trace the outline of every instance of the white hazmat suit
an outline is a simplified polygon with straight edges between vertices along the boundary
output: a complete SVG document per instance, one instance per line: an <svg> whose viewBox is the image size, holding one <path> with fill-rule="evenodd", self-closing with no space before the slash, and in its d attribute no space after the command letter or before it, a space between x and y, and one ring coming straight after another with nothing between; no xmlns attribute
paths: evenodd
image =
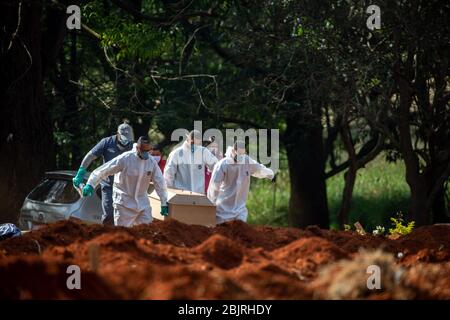
<svg viewBox="0 0 450 320"><path fill-rule="evenodd" d="M232 156L229 148L225 157L216 164L212 174L207 196L216 206L216 219L218 224L228 221L237 219L247 222L248 211L246 207L246 202L250 185L250 176L261 178L273 179L275 172L254 160L247 155L243 155L243 160L237 164Z"/></svg>
<svg viewBox="0 0 450 320"><path fill-rule="evenodd" d="M152 222L151 209L147 191L151 182L153 182L156 191L161 200L161 206L167 206L167 188L161 171L155 160L151 157L146 160L141 159L134 150L124 153L104 164L92 172L87 183L94 187L103 179L114 174L113 194L114 222L115 226L124 226L129 227L135 225Z"/></svg>
<svg viewBox="0 0 450 320"><path fill-rule="evenodd" d="M196 145L193 153L190 144L185 141L182 145L176 148L169 154L164 171L164 176L167 186L179 189L192 191L198 193L205 194L205 164L212 171L218 160L208 149L202 146Z"/></svg>

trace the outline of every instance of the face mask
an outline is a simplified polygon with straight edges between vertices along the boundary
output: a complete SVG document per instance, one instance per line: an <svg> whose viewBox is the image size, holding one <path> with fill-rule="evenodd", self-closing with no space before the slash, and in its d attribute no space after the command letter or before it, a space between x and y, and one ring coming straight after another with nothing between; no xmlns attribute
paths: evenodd
<svg viewBox="0 0 450 320"><path fill-rule="evenodd" d="M153 156L153 158L158 164L160 162L161 158L161 156Z"/></svg>
<svg viewBox="0 0 450 320"><path fill-rule="evenodd" d="M144 160L150 159L149 158L149 154L148 150L147 152L145 151L141 152L137 151L139 152L137 153L140 158Z"/></svg>
<svg viewBox="0 0 450 320"><path fill-rule="evenodd" d="M124 137L120 135L119 135L117 140L119 145L123 147L127 147L131 142L131 140L129 140Z"/></svg>

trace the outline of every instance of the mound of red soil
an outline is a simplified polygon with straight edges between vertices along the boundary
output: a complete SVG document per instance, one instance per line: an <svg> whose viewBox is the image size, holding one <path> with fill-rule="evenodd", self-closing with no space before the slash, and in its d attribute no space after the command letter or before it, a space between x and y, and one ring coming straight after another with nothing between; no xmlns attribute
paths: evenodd
<svg viewBox="0 0 450 320"><path fill-rule="evenodd" d="M222 236L218 235L213 235L200 245L197 249L201 254L205 261L207 261L223 269L231 269L239 266L242 262L244 254L243 253L243 249L238 244L231 240Z"/></svg>
<svg viewBox="0 0 450 320"><path fill-rule="evenodd" d="M311 237L309 238L302 238L292 243L273 252L273 256L277 259L287 262L291 262L296 263L301 260L309 259L319 265L326 263L335 261L340 259L349 258L349 254L348 254L337 246L331 242L318 237Z"/></svg>
<svg viewBox="0 0 450 320"><path fill-rule="evenodd" d="M2 261L0 271L0 299L118 299L123 297L115 291L114 287L103 279L97 274L92 272L86 271L81 272L81 290L69 289L67 285L69 275L67 271L70 264L51 259L52 258L43 259L37 256L32 257L10 258Z"/></svg>
<svg viewBox="0 0 450 320"><path fill-rule="evenodd" d="M266 250L273 250L283 246L303 236L311 236L312 234L299 229L289 228L274 228L262 226L251 226L239 220L225 223L217 226L213 231L235 241L248 248L256 248L260 247Z"/></svg>
<svg viewBox="0 0 450 320"><path fill-rule="evenodd" d="M100 299L109 298L142 299L304 299L318 298L313 283L320 283L321 292L335 292L327 289L327 281L318 282L322 276L320 270L343 261L366 261L358 259L360 249L382 249L390 258L385 261L394 261L395 266L406 270L405 287L417 292L412 297L439 298L448 297L450 253L450 227L440 225L419 228L409 235L394 240L383 237L364 236L351 232L323 230L313 226L303 230L291 228L277 228L249 225L239 221L226 223L213 228L186 225L174 220L128 228L106 227L71 221L61 221L16 238L0 241L0 298L26 299L30 298L47 299ZM82 271L81 290L69 290L65 284L69 276L66 269L70 265L78 265ZM392 292L386 292L376 298L391 298L397 296ZM339 284L333 283L334 288L340 288ZM363 271L361 278L367 276Z"/></svg>
<svg viewBox="0 0 450 320"><path fill-rule="evenodd" d="M173 219L168 220L163 222L155 219L154 222L149 225L144 225L136 226L130 229L132 234L140 238L144 238L150 240L155 243L169 244L181 247L193 247L199 245L209 237L211 236L212 232L211 228L195 225L187 225Z"/></svg>
<svg viewBox="0 0 450 320"><path fill-rule="evenodd" d="M88 225L75 221L69 220L67 221L59 221L49 225L41 229L28 233L23 236L10 239L0 242L0 251L7 255L10 253L17 254L38 254L45 250L47 247L59 245L65 246L79 239L88 240L93 238L103 233L111 232L115 232L117 228L98 225Z"/></svg>

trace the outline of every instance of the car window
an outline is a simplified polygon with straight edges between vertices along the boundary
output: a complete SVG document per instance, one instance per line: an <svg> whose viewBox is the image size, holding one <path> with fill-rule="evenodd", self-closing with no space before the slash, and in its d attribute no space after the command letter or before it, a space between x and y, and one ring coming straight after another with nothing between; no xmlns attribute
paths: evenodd
<svg viewBox="0 0 450 320"><path fill-rule="evenodd" d="M67 204L76 202L80 197L78 193L72 185L71 181L67 180L55 179L51 179L47 178L42 182L30 193L28 197L29 199L46 203L54 203Z"/></svg>

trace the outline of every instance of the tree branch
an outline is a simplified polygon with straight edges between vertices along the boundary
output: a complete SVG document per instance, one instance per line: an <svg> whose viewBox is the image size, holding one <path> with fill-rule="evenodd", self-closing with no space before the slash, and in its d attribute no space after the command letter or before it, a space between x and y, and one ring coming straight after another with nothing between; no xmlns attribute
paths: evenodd
<svg viewBox="0 0 450 320"><path fill-rule="evenodd" d="M384 148L384 135L378 135L378 137L370 140L365 144L363 146L359 152L356 156L357 162L357 166L363 167L366 164L375 158ZM326 179L327 179L347 169L351 163L347 160L324 174Z"/></svg>
<svg viewBox="0 0 450 320"><path fill-rule="evenodd" d="M164 16L160 17L152 16L143 13L135 8L129 3L125 1L119 0L112 0L110 1L120 8L131 14L136 18L142 20L148 21L157 25L158 26L169 25L173 23L178 21L185 20L195 17L215 17L211 10L205 11L196 11L184 14L177 14L174 16Z"/></svg>

